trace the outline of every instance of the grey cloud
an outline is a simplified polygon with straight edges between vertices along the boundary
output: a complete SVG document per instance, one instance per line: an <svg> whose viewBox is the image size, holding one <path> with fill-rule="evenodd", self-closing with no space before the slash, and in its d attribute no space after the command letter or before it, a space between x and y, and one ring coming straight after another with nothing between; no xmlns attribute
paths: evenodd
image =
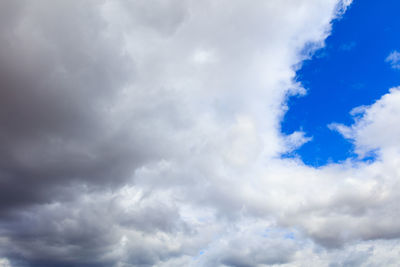
<svg viewBox="0 0 400 267"><path fill-rule="evenodd" d="M110 266L119 261L125 261L136 266L151 266L164 259L178 256L182 253L181 249L176 251L166 249L162 244L162 239L159 235L179 234L192 235L175 207L168 204L162 204L156 199L143 199L131 205L126 205L126 199L119 199L115 194L102 192L88 195L81 191L77 200L31 207L2 221L0 234L7 236L11 241L0 242L0 248L9 251L4 255L12 258L28 260L29 266Z"/></svg>
<svg viewBox="0 0 400 267"><path fill-rule="evenodd" d="M247 222L246 228L235 228L231 229L226 232L227 236L217 241L203 253L208 256L200 266L225 266L236 267L259 266L279 265L288 263L292 261L296 252L300 249L296 241L291 238L287 238L287 232L283 231L267 231L263 229L262 224L257 225Z"/></svg>
<svg viewBox="0 0 400 267"><path fill-rule="evenodd" d="M113 199L87 203L81 198L86 194L91 198L97 198L95 192L106 194L110 190L116 190L127 183L131 183L136 169L142 165L165 157L169 148L162 133L170 127L179 128L180 121L173 118L177 103L156 88L148 94L142 94L140 89L133 99L128 87L135 86L136 72L135 61L124 50L122 34L107 31L109 26L102 14L103 2L95 1L70 2L66 1L9 2L1 1L1 17L5 22L0 27L2 45L0 49L0 172L1 256L10 258L12 263L19 266L110 266L123 259L128 252L130 256L125 260L136 266L150 266L165 258L173 257L178 253L164 248L158 233L189 232L175 208L167 203L150 203L146 201L140 206L125 212L119 207L112 207ZM148 5L144 5L136 14L143 25L153 24L165 34L171 34L182 18L171 13L171 22L167 25L153 17ZM133 232L134 236L123 251L110 256L115 247L119 247L124 232ZM175 6L160 8L160 16L167 9L175 12ZM159 245L151 240L153 234ZM151 237L141 237L145 233Z"/></svg>
<svg viewBox="0 0 400 267"><path fill-rule="evenodd" d="M228 266L237 267L246 267L262 265L269 265L284 264L290 262L293 255L295 249L278 243L279 244L272 244L269 246L263 246L255 248L246 248L242 247L240 250L233 249L224 254L221 255L221 263Z"/></svg>
<svg viewBox="0 0 400 267"><path fill-rule="evenodd" d="M322 197L317 194L306 204L286 213L281 219L282 226L296 226L317 243L329 249L343 249L349 243L362 241L381 240L397 240L400 236L400 229L394 218L400 213L397 205L399 198L397 193L399 189L398 174L393 173L395 163L377 161L371 164L361 164L347 173L340 167L334 171L328 168L318 173L321 177L332 177L335 185ZM330 184L326 179L325 183Z"/></svg>
<svg viewBox="0 0 400 267"><path fill-rule="evenodd" d="M107 36L106 23L100 15L100 2L96 1L68 2L39 1L23 4L1 4L6 6L2 12L16 14L11 21L2 28L0 56L1 63L0 70L0 144L2 148L0 156L1 176L1 209L29 203L49 201L49 197L56 197L53 192L58 187L76 182L99 185L104 183L113 184L121 183L133 173L134 169L155 154L154 149L148 146L148 133L134 128L141 123L121 118L114 110L119 104L120 95L125 86L132 83L135 75L134 61L116 44L113 36Z"/></svg>
<svg viewBox="0 0 400 267"><path fill-rule="evenodd" d="M373 252L373 248L372 246L369 250L363 251L357 251L350 253L344 257L343 258L334 260L334 262L329 264L329 267L344 267L361 266L365 265L365 261L366 262Z"/></svg>
<svg viewBox="0 0 400 267"><path fill-rule="evenodd" d="M174 34L178 30L180 26L190 14L189 11L189 1L185 0L182 1L178 0L169 0L160 2L155 0L145 2L141 1L126 1L121 3L129 16L127 20L131 20L132 26L136 28L139 24L142 27L148 28L164 36L168 36Z"/></svg>

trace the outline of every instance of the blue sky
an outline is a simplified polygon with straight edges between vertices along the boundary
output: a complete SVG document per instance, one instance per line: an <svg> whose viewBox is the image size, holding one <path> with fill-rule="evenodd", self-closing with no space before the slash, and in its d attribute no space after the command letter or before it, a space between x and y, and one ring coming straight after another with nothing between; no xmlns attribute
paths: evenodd
<svg viewBox="0 0 400 267"><path fill-rule="evenodd" d="M330 162L338 162L354 156L352 144L338 133L329 129L327 125L333 122L342 123L348 125L352 123L352 118L349 112L354 108L361 105L371 105L392 87L400 84L400 78L399 71L392 68L385 60L392 51L400 48L400 38L399 34L400 20L397 13L400 7L400 2L394 0L382 1L378 4L374 1L365 1L355 0L342 18L334 21L332 33L326 40L326 47L316 52L312 59L305 61L302 67L297 73L297 78L309 92L303 97L292 97L289 101L289 109L282 124L282 130L286 133L301 129L314 138L289 156L299 155L307 165L320 166Z"/></svg>

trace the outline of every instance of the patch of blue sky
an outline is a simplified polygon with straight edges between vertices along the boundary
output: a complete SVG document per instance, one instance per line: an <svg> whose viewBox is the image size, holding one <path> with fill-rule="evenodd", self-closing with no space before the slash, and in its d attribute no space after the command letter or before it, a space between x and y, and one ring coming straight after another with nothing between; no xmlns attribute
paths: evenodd
<svg viewBox="0 0 400 267"><path fill-rule="evenodd" d="M295 238L295 236L293 232L288 232L290 233L286 233L284 236L285 239L289 239L294 240Z"/></svg>
<svg viewBox="0 0 400 267"><path fill-rule="evenodd" d="M312 140L302 146L297 150L283 157L290 157L299 156L306 164L317 167L332 162L339 162L349 158L357 158L353 152L354 146L350 141L343 138L339 133L328 128L329 124L334 123L353 124L353 119L349 111L358 106L372 104L392 87L400 85L400 69L395 67L400 65L400 56L396 56L400 48L400 17L397 13L400 9L400 1L394 0L380 1L382 2L354 0L353 4L342 17L334 22L331 35L327 38L325 47L317 51L310 60L305 61L302 66L297 72L297 79L307 90L307 95L300 97L291 97L288 102L289 109L282 123L282 130L286 135L298 130L303 130L307 136L312 136ZM374 159L369 157L363 160L370 161Z"/></svg>
<svg viewBox="0 0 400 267"><path fill-rule="evenodd" d="M204 250L200 250L198 254L192 257L193 262L194 261L198 261L202 259L200 258L207 252Z"/></svg>

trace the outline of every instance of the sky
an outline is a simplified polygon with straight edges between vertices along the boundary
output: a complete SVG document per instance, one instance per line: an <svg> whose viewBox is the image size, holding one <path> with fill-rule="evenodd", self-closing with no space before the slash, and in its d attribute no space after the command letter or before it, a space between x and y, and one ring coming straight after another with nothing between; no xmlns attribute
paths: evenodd
<svg viewBox="0 0 400 267"><path fill-rule="evenodd" d="M203 0L88 0L76 1L28 0L0 1L0 267L156 267L373 266L397 266L400 259L400 208L400 122L400 43L396 33L399 23L396 1L324 0Z"/></svg>
<svg viewBox="0 0 400 267"><path fill-rule="evenodd" d="M297 72L297 79L308 91L306 97L294 97L289 100L289 109L282 123L282 132L289 133L300 128L307 133L313 139L301 147L295 152L286 156L300 156L305 163L314 166L321 166L331 162L340 162L352 157L358 157L353 152L352 142L349 142L336 132L330 130L327 126L333 122L351 124L353 119L349 112L355 107L363 105L371 105L391 88L400 84L400 77L396 63L390 63L399 59L395 57L391 60L384 60L399 49L400 43L397 33L400 27L400 21L396 16L396 10L400 5L395 1L385 1L379 5L371 1L355 1L342 17L334 21L331 34L325 41L325 46L314 54L311 59L304 61L301 67ZM373 159L372 155L367 160Z"/></svg>

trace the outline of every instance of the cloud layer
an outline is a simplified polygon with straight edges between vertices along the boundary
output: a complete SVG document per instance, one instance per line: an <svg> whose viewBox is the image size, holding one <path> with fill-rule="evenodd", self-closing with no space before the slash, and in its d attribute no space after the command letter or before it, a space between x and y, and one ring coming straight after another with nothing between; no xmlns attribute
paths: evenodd
<svg viewBox="0 0 400 267"><path fill-rule="evenodd" d="M310 139L301 130L285 137L280 131L280 122L287 108L286 101L289 95L306 93L295 80L295 71L312 52L321 47L329 34L332 20L344 12L350 1L323 0L275 1L125 1L21 1L0 1L0 227L0 266L237 266L265 266L272 265L295 266L394 266L398 260L400 229L398 222L400 141L396 124L400 106L399 89L393 89L374 104L354 110L355 124L348 126L334 123L330 126L353 141L360 159L373 152L379 155L374 163L350 160L316 169L303 165L298 159L280 159L281 154L292 150Z"/></svg>

